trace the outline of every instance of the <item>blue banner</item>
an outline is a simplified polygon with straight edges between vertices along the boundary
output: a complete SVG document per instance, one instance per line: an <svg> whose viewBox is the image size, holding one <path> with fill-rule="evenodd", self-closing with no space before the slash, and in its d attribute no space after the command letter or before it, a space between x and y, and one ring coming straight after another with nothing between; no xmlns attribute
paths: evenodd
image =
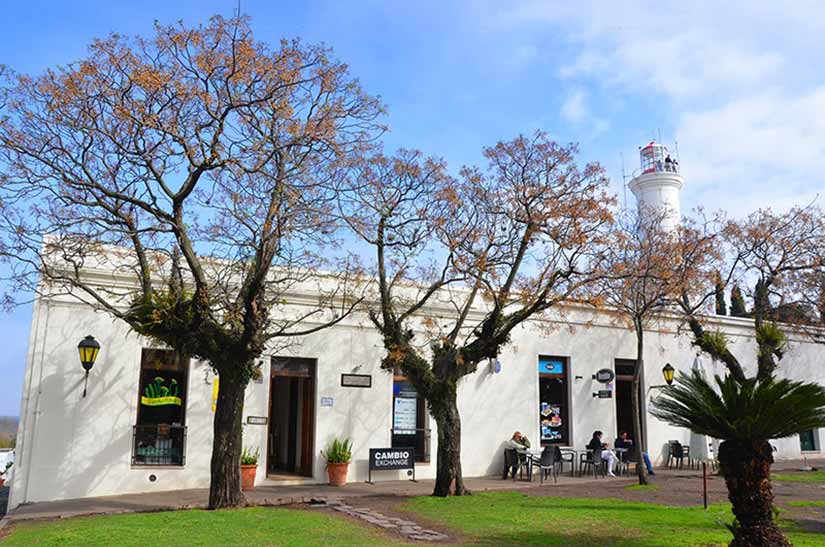
<svg viewBox="0 0 825 547"><path fill-rule="evenodd" d="M538 369L539 373L556 374L564 374L564 365L562 360L557 358L539 357Z"/></svg>

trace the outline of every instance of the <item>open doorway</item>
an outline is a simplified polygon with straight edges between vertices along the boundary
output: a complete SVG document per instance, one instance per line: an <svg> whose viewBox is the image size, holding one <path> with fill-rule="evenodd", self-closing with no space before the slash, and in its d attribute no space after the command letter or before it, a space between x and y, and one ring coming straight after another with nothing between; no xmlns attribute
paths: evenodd
<svg viewBox="0 0 825 547"><path fill-rule="evenodd" d="M636 441L633 434L632 393L632 385L633 379L636 369L636 360L616 359L614 364L615 368L615 379L616 385L615 389L617 437L623 432L627 432L630 439ZM642 436L644 439L646 422L642 407L640 409ZM639 403L642 404L643 399L643 387L640 381L639 390Z"/></svg>
<svg viewBox="0 0 825 547"><path fill-rule="evenodd" d="M273 357L271 367L269 423L267 455L267 475L292 474L311 477L313 469L315 418L315 382L316 364L314 359Z"/></svg>

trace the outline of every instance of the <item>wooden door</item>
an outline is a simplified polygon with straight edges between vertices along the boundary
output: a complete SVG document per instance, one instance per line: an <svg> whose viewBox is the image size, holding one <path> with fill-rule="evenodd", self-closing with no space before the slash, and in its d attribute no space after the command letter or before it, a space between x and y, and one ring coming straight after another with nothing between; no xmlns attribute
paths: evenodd
<svg viewBox="0 0 825 547"><path fill-rule="evenodd" d="M315 407L315 384L314 377L303 379L302 416L301 455L301 459L300 474L310 477L313 475L314 449L314 436L315 426L314 421Z"/></svg>

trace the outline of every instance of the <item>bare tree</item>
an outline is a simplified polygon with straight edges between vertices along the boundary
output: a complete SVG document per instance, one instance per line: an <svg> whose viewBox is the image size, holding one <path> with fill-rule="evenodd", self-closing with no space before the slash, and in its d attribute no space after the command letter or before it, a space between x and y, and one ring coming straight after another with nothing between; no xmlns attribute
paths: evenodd
<svg viewBox="0 0 825 547"><path fill-rule="evenodd" d="M215 415L209 507L216 508L242 504L239 472L243 396L257 358L273 340L306 334L336 323L357 304L345 294L350 271L315 282L311 272L321 264L319 254L336 229L329 213L335 195L328 190L330 180L369 149L381 131L382 105L364 91L327 49L284 39L274 49L253 38L248 19L215 17L202 27L156 25L153 37L129 39L116 34L92 43L87 58L38 76L8 74L0 95L0 195L3 210L0 255L11 264L11 291L66 292L128 323L137 332L211 364L221 379ZM301 308L284 306L284 295L297 285L316 284L323 290L316 304ZM98 268L135 276L136 286L119 290L86 274Z"/></svg>
<svg viewBox="0 0 825 547"><path fill-rule="evenodd" d="M644 334L651 324L662 319L671 309L674 301L697 285L702 286L711 274L707 266L712 263L712 238L700 237L689 221L674 229L667 229L663 224L667 217L667 211L644 210L638 213L625 213L619 216L613 230L611 239L600 254L600 267L605 273L598 282L600 301L634 331L636 342L636 366L631 387L633 434L636 468L640 484L649 484L649 478L645 466L641 465L646 448L642 428L640 392L641 379L644 369Z"/></svg>
<svg viewBox="0 0 825 547"><path fill-rule="evenodd" d="M736 271L741 279L753 281L753 313L758 345L758 378L766 378L772 376L784 352L782 329L800 331L808 334L816 341L825 342L819 327L819 312L822 300L823 263L825 238L825 220L819 208L810 205L806 207L795 207L784 213L775 213L769 209L757 211L739 223L732 223L727 227L726 236L735 256L739 257Z"/></svg>
<svg viewBox="0 0 825 547"><path fill-rule="evenodd" d="M736 521L732 545L790 545L773 519L773 494L770 478L773 450L768 440L793 435L825 423L825 389L815 384L774 379L776 368L785 355L788 331L806 331L818 340L822 330L809 328L817 319L815 313L782 313L783 306L803 304L806 296L813 301L820 296L822 266L821 253L824 232L821 211L811 206L778 213L762 209L739 222L705 223L704 236L712 240L719 268L726 272L726 283L755 281L753 322L757 348L756 354L757 372L753 377L747 375L740 359L747 358L733 353L723 333L706 330L703 310L716 290L708 283L683 292L678 304L692 332L694 344L727 367L730 376L724 379L717 377L715 387L696 374L680 378L682 385L670 389L654 403L653 414L670 423L722 439L719 450L719 458Z"/></svg>
<svg viewBox="0 0 825 547"><path fill-rule="evenodd" d="M576 146L560 146L541 131L530 137L519 137L483 150L489 169L464 168L457 180L449 176L442 161L424 158L419 152L402 151L393 157L377 156L362 166L343 195L342 207L354 232L375 251L376 300L368 309L373 323L383 336L386 354L381 367L402 372L426 400L438 428L437 476L434 491L435 496L465 493L461 467L461 422L457 405L458 380L476 371L480 362L496 358L515 327L564 301L582 295L582 289L594 279L590 260L602 238L603 228L611 219L605 179L599 166L592 163L580 170L575 163ZM445 306L448 311L432 312Z"/></svg>

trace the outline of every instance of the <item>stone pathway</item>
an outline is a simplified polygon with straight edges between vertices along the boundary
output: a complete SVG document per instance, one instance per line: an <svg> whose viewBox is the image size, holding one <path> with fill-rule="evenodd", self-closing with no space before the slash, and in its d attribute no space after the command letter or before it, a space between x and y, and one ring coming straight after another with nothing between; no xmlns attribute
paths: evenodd
<svg viewBox="0 0 825 547"><path fill-rule="evenodd" d="M339 512L358 518L367 522L385 529L391 529L408 539L414 540L435 542L449 540L448 536L439 532L425 528L415 522L396 517L389 517L371 509L354 507L343 502L337 502L333 501L325 504L320 504L315 506L327 506Z"/></svg>

